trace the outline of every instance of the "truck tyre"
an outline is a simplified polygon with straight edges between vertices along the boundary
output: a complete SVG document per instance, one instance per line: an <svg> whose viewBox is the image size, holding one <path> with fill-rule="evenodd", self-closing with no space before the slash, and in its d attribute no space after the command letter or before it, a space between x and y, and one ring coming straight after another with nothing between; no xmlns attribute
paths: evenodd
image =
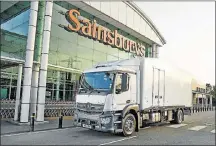
<svg viewBox="0 0 216 146"><path fill-rule="evenodd" d="M170 121L171 124L181 124L183 120L183 115L184 117L182 110L178 110L176 113L175 118L173 121Z"/></svg>
<svg viewBox="0 0 216 146"><path fill-rule="evenodd" d="M128 113L130 114L127 114L123 120L122 127L123 131L123 135L125 136L129 136L133 134L135 130L136 126L136 120L134 116L135 115Z"/></svg>

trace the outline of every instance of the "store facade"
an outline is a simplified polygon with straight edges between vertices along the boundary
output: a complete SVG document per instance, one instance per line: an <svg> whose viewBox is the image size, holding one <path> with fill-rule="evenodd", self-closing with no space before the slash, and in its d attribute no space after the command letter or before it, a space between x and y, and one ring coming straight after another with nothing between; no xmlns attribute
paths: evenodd
<svg viewBox="0 0 216 146"><path fill-rule="evenodd" d="M142 57L158 57L158 48L162 46L166 43L164 39L155 26L145 14L132 2L71 2L58 1L50 2L31 2L24 1L20 2L4 2L5 9L1 10L1 69L1 99L19 99L15 108L22 114L19 118L21 122L28 122L28 108L32 113L37 113L38 121L43 121L44 109L44 104L49 101L74 101L77 87L77 83L79 76L83 70L91 67L100 62L132 58L137 56Z"/></svg>

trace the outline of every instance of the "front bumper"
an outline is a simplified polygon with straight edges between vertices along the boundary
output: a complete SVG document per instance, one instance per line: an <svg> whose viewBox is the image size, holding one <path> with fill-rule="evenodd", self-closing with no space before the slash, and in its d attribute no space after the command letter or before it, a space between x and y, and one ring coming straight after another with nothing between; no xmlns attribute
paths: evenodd
<svg viewBox="0 0 216 146"><path fill-rule="evenodd" d="M77 113L75 113L75 126L80 127L81 127L94 130L104 132L108 132L112 133L121 132L121 129L118 129L118 126L114 124L115 118L116 117L112 114L109 114L94 116L85 115ZM110 118L110 122L109 123L105 123L105 124L101 122L101 118ZM93 117L95 118L92 118Z"/></svg>

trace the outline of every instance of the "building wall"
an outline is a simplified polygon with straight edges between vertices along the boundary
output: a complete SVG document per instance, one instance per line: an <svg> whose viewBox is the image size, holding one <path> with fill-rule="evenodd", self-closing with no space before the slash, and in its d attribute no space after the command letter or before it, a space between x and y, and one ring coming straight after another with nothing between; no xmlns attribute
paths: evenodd
<svg viewBox="0 0 216 146"><path fill-rule="evenodd" d="M133 57L133 54L111 46L80 35L74 32L68 32L58 25L69 25L64 15L60 14L61 11L64 12L71 9L78 9L72 2L54 1L53 10L49 53L48 64L56 67L52 68L49 66L47 73L47 91L46 95L47 99L54 99L58 91L59 93L60 99L71 100L74 96L76 84L80 74L73 72L72 69L83 70L91 67L97 63L106 61L110 61L122 59L127 59ZM22 12L15 15L9 20L4 22L1 26L1 56L19 59L24 61L25 59L26 46L28 31L30 2L22 2L22 5L25 5L25 9L21 10L16 6L17 12ZM132 7L123 2L84 2L106 14L123 24L133 29L139 33L150 39L158 39L153 32L152 28L147 23ZM7 98L15 99L16 86L17 80L18 66L13 66L15 67L6 68L2 70L1 86L4 96L7 94ZM96 19L99 25L103 26L113 31L117 29L119 34L127 38L136 42L141 42L146 48L145 57L151 57L152 45L142 41L131 35L131 34L120 29L115 26L100 19L95 14L91 14L81 9L80 12L82 16L90 20ZM37 50L37 43L35 43L35 54ZM38 20L42 19L38 14ZM36 33L36 39L40 35ZM58 79L58 72L60 72L60 75ZM12 11L12 7L8 10ZM34 61L36 61L36 57L34 57Z"/></svg>
<svg viewBox="0 0 216 146"><path fill-rule="evenodd" d="M97 41L80 35L74 32L69 32L58 26L61 25L67 25L69 24L66 19L65 16L59 13L61 11L65 13L67 10L74 9L78 8L68 3L61 3L59 4L54 3L53 10L51 30L50 50L49 57L49 63L52 64L69 68L75 68L81 70L88 68L95 64L99 62L116 60L123 59L127 59L133 56L132 54L118 49L119 48L114 48L109 45L105 45ZM97 23L112 30L118 29L113 26L97 18L93 19L97 19ZM84 17L92 21L94 16L82 10L79 10L80 14ZM127 34L121 30L117 32L125 36ZM135 41L135 38L133 36L127 35L127 37ZM142 42L148 47L152 47Z"/></svg>
<svg viewBox="0 0 216 146"><path fill-rule="evenodd" d="M83 2L102 12L118 21L146 37L159 44L162 45L161 41L158 36L158 35L147 20L145 20L142 16L136 9L131 6L126 2L120 1L109 1L105 2L101 1L85 1Z"/></svg>

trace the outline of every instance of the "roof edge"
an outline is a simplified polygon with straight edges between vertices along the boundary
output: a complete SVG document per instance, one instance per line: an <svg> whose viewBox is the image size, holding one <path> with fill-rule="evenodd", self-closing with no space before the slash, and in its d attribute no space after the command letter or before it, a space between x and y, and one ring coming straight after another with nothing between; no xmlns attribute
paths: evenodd
<svg viewBox="0 0 216 146"><path fill-rule="evenodd" d="M166 42L165 38L164 38L156 27L155 25L149 17L133 2L131 1L125 1L125 3L129 4L131 6L138 11L138 12L149 24L159 37L159 38L163 44L163 45L167 43Z"/></svg>

